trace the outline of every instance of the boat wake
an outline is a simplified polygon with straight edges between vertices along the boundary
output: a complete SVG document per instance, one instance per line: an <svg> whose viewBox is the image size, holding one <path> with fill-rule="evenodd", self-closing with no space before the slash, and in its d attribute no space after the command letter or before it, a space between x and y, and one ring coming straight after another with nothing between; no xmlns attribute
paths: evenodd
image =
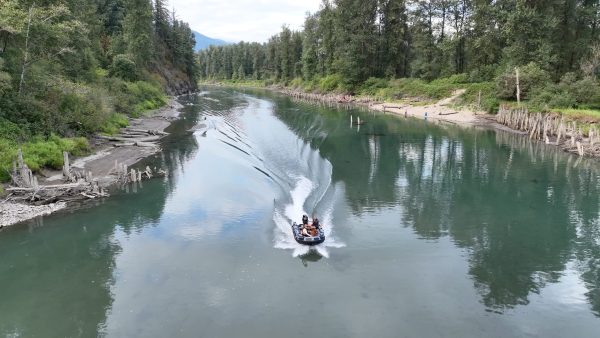
<svg viewBox="0 0 600 338"><path fill-rule="evenodd" d="M315 205L318 205L318 209L324 210L318 215L314 215L320 218L326 238L324 243L314 246L308 246L297 243L291 230L291 223L300 221L303 215L308 215L313 218L313 213L316 209L310 212L305 209L306 203L314 193L319 191L313 182L304 176L300 176L297 180L295 187L291 192L291 201L288 205L280 206L276 205L273 220L276 225L274 237L275 239L275 248L293 251L293 256L298 257L306 255L312 250L314 250L327 259L330 256L328 248L340 248L345 246L345 244L337 241L333 235L333 230L334 226L332 214L332 207L323 205L328 200L324 199L330 186L325 189L325 193L316 201Z"/></svg>
<svg viewBox="0 0 600 338"><path fill-rule="evenodd" d="M326 159L306 140L310 137L303 138L296 134L282 121L274 115L277 109L272 102L241 94L235 98L236 109L225 109L226 105L202 97L201 104L205 113L202 122L208 129L218 131L213 135L228 149L237 152L236 160L256 170L266 177L278 190L276 197L273 216L274 228L274 248L292 250L294 257L303 256L314 250L324 257L329 257L329 248L338 248L346 246L335 239L334 230L333 204L336 199L335 187L332 183L333 169L332 164ZM323 243L310 247L296 242L291 228L292 222L300 222L303 215L320 218L326 238ZM311 135L326 137L326 133L321 128L322 123L316 119L309 122L304 129Z"/></svg>

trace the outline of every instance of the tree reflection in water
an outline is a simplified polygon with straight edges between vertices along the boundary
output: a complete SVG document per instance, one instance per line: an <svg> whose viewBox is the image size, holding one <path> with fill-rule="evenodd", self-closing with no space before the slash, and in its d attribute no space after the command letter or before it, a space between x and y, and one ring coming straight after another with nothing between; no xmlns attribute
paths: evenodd
<svg viewBox="0 0 600 338"><path fill-rule="evenodd" d="M469 254L470 274L484 304L494 312L529 303L530 294L538 294L546 285L557 282L565 273L569 262L574 262L588 290L587 297L596 315L600 317L600 237L598 163L594 160L580 159L538 142L533 142L522 136L499 131L464 129L448 125L435 127L422 121L385 116L369 117L369 123L358 132L343 122L352 114L356 117L361 112L339 110L300 103L301 109L290 109L290 99L276 99L278 117L333 164L333 180L344 183L347 201L356 215L399 205L402 210L402 224L413 229L418 236L425 239L436 239L449 235L457 246L466 249Z"/></svg>

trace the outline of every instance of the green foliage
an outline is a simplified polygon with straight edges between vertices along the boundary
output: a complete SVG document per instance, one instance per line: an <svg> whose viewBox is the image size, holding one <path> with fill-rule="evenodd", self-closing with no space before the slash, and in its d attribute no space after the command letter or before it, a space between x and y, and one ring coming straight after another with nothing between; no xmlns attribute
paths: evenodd
<svg viewBox="0 0 600 338"><path fill-rule="evenodd" d="M304 80L303 82L302 78L296 78L292 80L288 86L292 88L299 89L303 89L304 85Z"/></svg>
<svg viewBox="0 0 600 338"><path fill-rule="evenodd" d="M180 88L182 83L194 85L197 69L193 49L195 43L190 26L166 14L163 0L153 3L162 5L154 9L150 0L52 1L0 0L0 104L0 137L14 146L21 144L33 144L32 138L47 140L53 133L62 137L86 136L99 131L109 132L123 125L125 116L139 116L147 109L156 109L166 103L165 89ZM32 147L40 150L41 158L47 157L42 142Z"/></svg>
<svg viewBox="0 0 600 338"><path fill-rule="evenodd" d="M521 92L521 99L523 100L527 99L530 94L535 91L546 87L551 81L549 74L545 71L536 63L529 63L528 65L519 68L519 80ZM502 99L517 100L517 82L516 69L509 68L496 79L498 97Z"/></svg>
<svg viewBox="0 0 600 338"><path fill-rule="evenodd" d="M61 138L52 134L48 139L36 138L30 141L20 145L12 141L4 139L0 139L0 180L5 182L10 179L9 173L11 169L13 161L15 160L18 149L22 149L25 162L32 171L36 172L44 168L60 169L63 164L63 152L66 151L75 156L82 156L89 153L90 147L86 138Z"/></svg>
<svg viewBox="0 0 600 338"><path fill-rule="evenodd" d="M3 71L4 66L4 62L3 58L0 57L0 95L10 90L12 86L11 83L12 80L11 75Z"/></svg>
<svg viewBox="0 0 600 338"><path fill-rule="evenodd" d="M211 48L199 54L200 78L218 80L239 79L243 65L244 75L252 74L257 79L268 79L269 83L287 85L290 80L302 76L304 90L349 92L398 99L411 96L427 99L439 99L459 88L482 87L481 105L488 111L496 111L499 100L516 101L516 66L520 69L521 99L540 108L555 106L600 107L597 84L600 71L600 54L597 1L558 1L550 5L532 1L474 1L332 0L323 2L319 12L307 15L303 32L293 32L286 27L265 44L247 43ZM293 80L293 87L301 87L300 80ZM564 74L571 74L567 82L563 81ZM473 93L469 92L467 101L472 102ZM495 82L493 90L488 85Z"/></svg>
<svg viewBox="0 0 600 338"><path fill-rule="evenodd" d="M126 55L121 54L114 57L112 65L111 64L109 75L120 78L127 81L135 81L138 79L137 68L136 63L132 60Z"/></svg>
<svg viewBox="0 0 600 338"><path fill-rule="evenodd" d="M371 77L360 86L359 91L362 95L378 96L381 89L385 89L389 88L389 81L385 79L382 79Z"/></svg>
<svg viewBox="0 0 600 338"><path fill-rule="evenodd" d="M121 128L125 128L129 125L129 121L126 116L122 114L114 113L102 126L101 131L106 134L111 135L117 134Z"/></svg>
<svg viewBox="0 0 600 338"><path fill-rule="evenodd" d="M318 85L318 90L322 92L331 92L341 90L345 87L344 82L342 75L338 74L333 74L327 76L320 79Z"/></svg>
<svg viewBox="0 0 600 338"><path fill-rule="evenodd" d="M18 125L1 117L0 118L0 135L4 138L12 140L23 140L27 137L27 133L22 130Z"/></svg>
<svg viewBox="0 0 600 338"><path fill-rule="evenodd" d="M134 83L129 83L126 85L128 94L130 94L132 106L128 112L134 117L140 117L144 111L153 110L161 107L167 103L167 99L160 88L147 82L138 81Z"/></svg>
<svg viewBox="0 0 600 338"><path fill-rule="evenodd" d="M465 93L455 102L460 105L470 105L486 112L491 113L497 113L500 103L500 102L496 95L495 89L496 89L495 83L491 82L484 82L480 83L472 83L467 85Z"/></svg>

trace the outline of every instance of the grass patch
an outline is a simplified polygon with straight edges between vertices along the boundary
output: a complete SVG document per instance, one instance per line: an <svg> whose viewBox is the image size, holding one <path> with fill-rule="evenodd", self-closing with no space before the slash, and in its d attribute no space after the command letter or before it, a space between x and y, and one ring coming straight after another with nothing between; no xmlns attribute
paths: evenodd
<svg viewBox="0 0 600 338"><path fill-rule="evenodd" d="M89 144L86 138L62 138L53 135L46 139L35 138L31 141L22 144L18 144L12 141L4 139L0 139L0 181L5 182L9 180L13 161L16 159L18 149L22 149L24 160L27 165L32 171L37 172L44 168L59 169L63 166L63 152L66 151L75 156L82 156L88 154L90 150Z"/></svg>
<svg viewBox="0 0 600 338"><path fill-rule="evenodd" d="M126 87L131 101L132 106L130 114L134 117L140 117L144 112L157 109L163 106L167 103L167 98L159 87L147 82L140 81L133 83L127 83Z"/></svg>
<svg viewBox="0 0 600 338"><path fill-rule="evenodd" d="M456 104L460 106L471 106L489 113L497 113L501 101L495 96L495 84L492 82L483 82L481 83L466 84L466 92L457 99ZM481 101L479 101L479 96L481 92Z"/></svg>
<svg viewBox="0 0 600 338"><path fill-rule="evenodd" d="M114 135L118 133L120 129L129 126L129 121L125 115L115 113L109 118L101 128L102 132L108 135Z"/></svg>
<svg viewBox="0 0 600 338"><path fill-rule="evenodd" d="M561 109L557 111L563 114L570 119L577 120L582 120L590 122L600 122L600 110L584 109L568 108L570 109Z"/></svg>

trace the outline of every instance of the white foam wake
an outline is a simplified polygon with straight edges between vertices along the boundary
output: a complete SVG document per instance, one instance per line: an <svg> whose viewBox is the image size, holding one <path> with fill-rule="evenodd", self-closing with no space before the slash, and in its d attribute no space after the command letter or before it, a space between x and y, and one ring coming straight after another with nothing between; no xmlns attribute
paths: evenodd
<svg viewBox="0 0 600 338"><path fill-rule="evenodd" d="M284 211L275 210L273 220L276 225L275 234L275 248L287 250L293 250L293 256L295 257L307 255L312 248L325 258L329 258L329 252L326 248L340 248L346 245L336 241L332 234L334 225L333 223L332 210L330 207L320 218L324 229L326 239L324 243L311 247L299 244L295 240L290 226L294 222L299 222L303 215L311 215L303 209L306 201L315 188L314 184L307 177L299 177L295 187L291 192L291 203L285 206Z"/></svg>

